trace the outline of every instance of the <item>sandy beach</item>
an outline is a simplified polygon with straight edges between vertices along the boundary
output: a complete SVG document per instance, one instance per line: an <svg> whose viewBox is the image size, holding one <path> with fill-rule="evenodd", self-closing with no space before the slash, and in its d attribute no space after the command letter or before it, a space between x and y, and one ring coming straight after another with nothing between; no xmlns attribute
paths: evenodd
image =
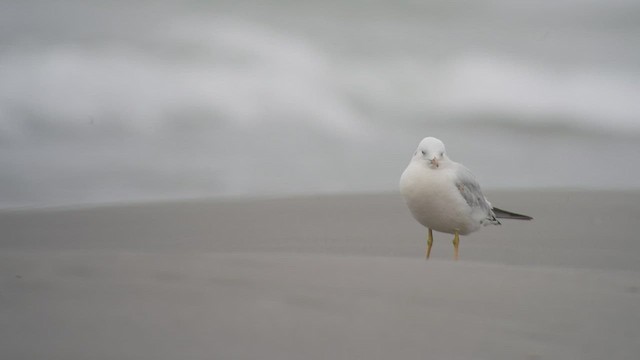
<svg viewBox="0 0 640 360"><path fill-rule="evenodd" d="M34 210L7 210L0 212L0 347L6 359L381 359L400 358L465 359L637 359L640 350L640 242L635 227L640 217L640 192L550 191L487 191L487 195L496 206L534 216L533 222L504 221L502 227L489 227L461 239L461 260L454 263L450 235L436 233L432 259L424 261L425 229L412 219L399 194L379 194L312 196L275 199L208 200Z"/></svg>

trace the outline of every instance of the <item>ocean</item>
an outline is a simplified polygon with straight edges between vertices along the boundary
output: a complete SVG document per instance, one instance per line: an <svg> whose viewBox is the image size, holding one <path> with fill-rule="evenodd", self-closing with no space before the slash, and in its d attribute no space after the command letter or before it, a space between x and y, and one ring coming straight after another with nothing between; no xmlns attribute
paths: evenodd
<svg viewBox="0 0 640 360"><path fill-rule="evenodd" d="M587 189L640 189L640 3L626 0L600 1L356 1L55 1L26 1L0 3L0 208L33 207L188 198L279 196L327 193L392 192L417 143L427 135L444 140L450 157L470 167L485 189L566 188Z"/></svg>

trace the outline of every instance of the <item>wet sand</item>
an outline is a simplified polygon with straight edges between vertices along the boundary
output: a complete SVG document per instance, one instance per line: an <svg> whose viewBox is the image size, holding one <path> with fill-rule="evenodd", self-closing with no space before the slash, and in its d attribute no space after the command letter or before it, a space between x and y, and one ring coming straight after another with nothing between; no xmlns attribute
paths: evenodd
<svg viewBox="0 0 640 360"><path fill-rule="evenodd" d="M529 191L525 192L487 192L495 206L534 216L533 222L504 221L502 227L489 227L461 239L461 261L452 262L451 235L436 233L432 259L424 261L425 230L411 218L398 194L356 195L243 200L191 201L69 209L0 211L0 348L4 358L18 359L361 359L417 358L454 359L637 359L640 349L640 240L634 228L640 219L640 192Z"/></svg>

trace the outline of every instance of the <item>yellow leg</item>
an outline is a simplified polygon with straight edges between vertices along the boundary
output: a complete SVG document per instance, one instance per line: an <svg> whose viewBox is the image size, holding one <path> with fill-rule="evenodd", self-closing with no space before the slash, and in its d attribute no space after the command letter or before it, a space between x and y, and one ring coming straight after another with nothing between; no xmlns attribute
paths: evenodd
<svg viewBox="0 0 640 360"><path fill-rule="evenodd" d="M454 249L454 260L458 260L459 254L459 244L460 240L459 238L459 234L457 230L456 229L454 233L455 233L453 241Z"/></svg>
<svg viewBox="0 0 640 360"><path fill-rule="evenodd" d="M426 258L427 260L430 256L430 254L433 242L433 235L432 230L433 229L429 228L428 233L427 245L426 254Z"/></svg>

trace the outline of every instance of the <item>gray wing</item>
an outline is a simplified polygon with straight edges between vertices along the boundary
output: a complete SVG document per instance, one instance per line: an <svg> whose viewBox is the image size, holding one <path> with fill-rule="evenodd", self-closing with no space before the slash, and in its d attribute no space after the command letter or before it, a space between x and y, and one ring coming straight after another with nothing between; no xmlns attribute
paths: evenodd
<svg viewBox="0 0 640 360"><path fill-rule="evenodd" d="M460 164L456 172L456 186L465 200L472 210L472 212L481 214L482 216L481 222L484 223L487 221L493 224L500 224L492 210L492 206L483 194L479 184L470 170Z"/></svg>

